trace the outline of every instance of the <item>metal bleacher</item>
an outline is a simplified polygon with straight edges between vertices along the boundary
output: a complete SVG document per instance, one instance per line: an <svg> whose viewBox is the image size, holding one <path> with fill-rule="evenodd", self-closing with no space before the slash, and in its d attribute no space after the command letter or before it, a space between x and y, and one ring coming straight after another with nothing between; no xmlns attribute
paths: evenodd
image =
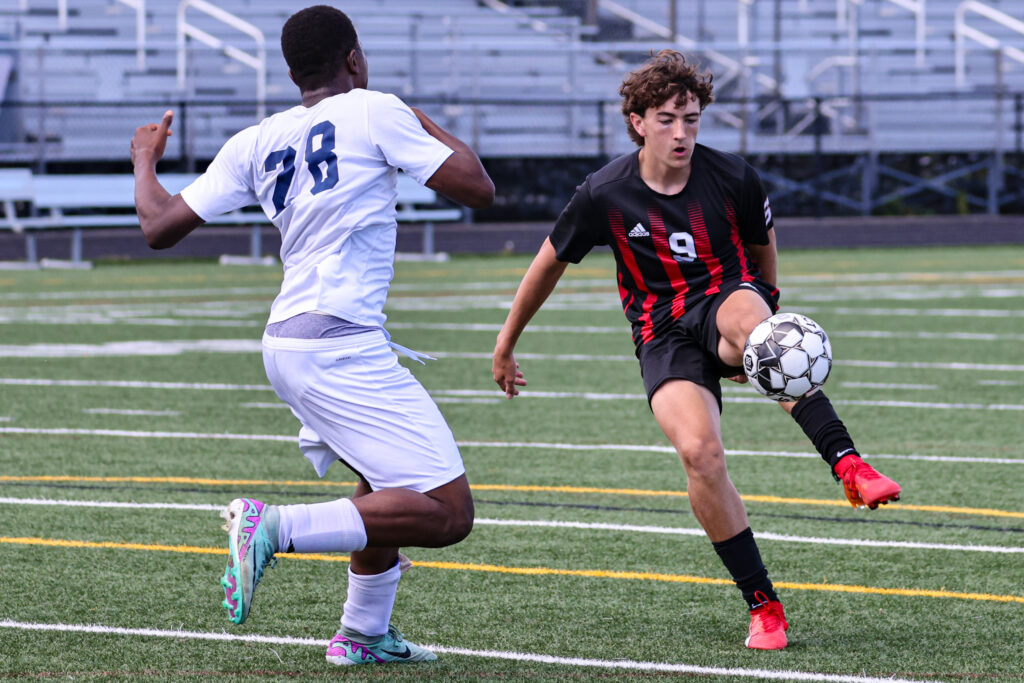
<svg viewBox="0 0 1024 683"><path fill-rule="evenodd" d="M675 44L701 58L714 73L719 98L701 135L709 144L750 153L787 153L813 150L933 150L938 139L945 150L988 150L1013 138L1012 102L993 95L1024 90L1024 66L1012 54L1024 48L1024 33L974 12L969 22L1005 50L968 40L964 49L965 83L957 82L955 24L963 0L679 0ZM396 93L417 104L486 157L591 156L628 150L615 101L621 75L654 49L671 44L669 0L597 0L600 22L625 25L619 36L603 37L556 1L519 3L508 0L449 0L441 4L415 0L365 0L350 9L370 61L371 87ZM185 107L177 153L200 159L210 158L226 136L296 99L278 46L281 23L305 1L216 0L216 6L241 18L263 33L266 50L265 86L261 96L256 71L217 49L189 40L184 82L178 82L176 35L179 0L147 0L143 50L139 50L136 13L127 0L67 0L68 15L62 23L55 0L20 0L28 9L0 12L0 53L14 56L14 78L6 99L26 103L0 116L0 160L124 158L123 143L138 122L153 119L167 106ZM199 11L188 10L189 23L242 51L256 49L253 39ZM1022 0L985 0L985 5L1024 22ZM906 7L916 2L925 10L920 34L917 16ZM948 135L952 118L959 122L957 136ZM747 16L744 36L737 18Z"/></svg>

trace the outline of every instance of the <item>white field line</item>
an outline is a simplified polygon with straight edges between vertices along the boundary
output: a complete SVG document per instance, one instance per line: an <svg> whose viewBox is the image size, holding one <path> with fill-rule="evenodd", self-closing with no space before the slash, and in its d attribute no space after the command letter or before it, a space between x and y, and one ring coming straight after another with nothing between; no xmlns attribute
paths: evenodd
<svg viewBox="0 0 1024 683"><path fill-rule="evenodd" d="M72 379L60 380L40 378L0 378L0 385L28 386L69 387L103 387L114 388L171 389L209 391L273 391L272 386L265 384L253 385L245 384L161 382L126 380L76 380Z"/></svg>
<svg viewBox="0 0 1024 683"><path fill-rule="evenodd" d="M244 353L262 352L262 341L253 339L208 339L201 340L113 342L98 344L56 344L0 345L0 357L33 357L37 358L157 356L178 355L189 352ZM870 360L836 360L835 364L856 367L907 369L929 369L1006 372L1024 372L1024 365L945 362L905 362ZM636 362L635 356L623 354L607 355L518 353L517 359L527 360L605 362ZM430 350L425 352L436 358L479 360L491 360L492 352L451 352Z"/></svg>
<svg viewBox="0 0 1024 683"><path fill-rule="evenodd" d="M0 295L0 300L11 301L28 301L37 300L44 301L86 299L90 300L109 299L188 298L207 296L220 296L231 295L244 296L259 295L274 296L279 292L279 287L215 287L213 288L195 288L143 290L139 289L41 292L31 293L7 293Z"/></svg>
<svg viewBox="0 0 1024 683"><path fill-rule="evenodd" d="M885 390L889 389L902 390L919 390L926 391L939 389L938 385L924 384L907 384L885 383L859 382L851 382L845 381L840 383L840 386L847 388L872 389L881 389Z"/></svg>
<svg viewBox="0 0 1024 683"><path fill-rule="evenodd" d="M81 313L64 310L33 309L29 311L13 309L0 309L0 324L25 323L45 325L121 325L179 327L261 328L265 326L264 320L240 320L197 317L155 318L151 307L134 312L121 311ZM907 339L967 341L1024 341L1024 334L1004 334L998 333L859 330L836 330L829 333L832 338ZM390 330L421 330L496 333L502 328L501 324L466 323L392 322L387 325ZM630 335L628 326L624 321L621 325L601 326L573 325L529 325L524 333L613 334L626 338ZM222 316L239 315L239 310L202 310L204 316L217 315ZM265 307L253 311L245 311L242 315L266 314ZM166 313L185 313L176 308ZM193 315L199 311L190 311Z"/></svg>
<svg viewBox="0 0 1024 683"><path fill-rule="evenodd" d="M839 330L829 332L829 337L836 338L915 339L949 341L1024 341L1024 334L1012 334L969 332L886 331L882 330ZM469 323L393 322L386 326L391 330L423 330L497 333L502 328L502 324ZM523 333L608 334L614 334L624 337L629 337L629 326L624 320L621 325L601 326L573 325L528 325Z"/></svg>
<svg viewBox="0 0 1024 683"><path fill-rule="evenodd" d="M866 539L840 539L832 537L807 537L767 532L755 532L755 536L760 540L820 545L834 545L864 547L877 547L1005 554L1024 554L1024 547L950 544L903 541L882 541ZM588 531L610 531L635 533L705 537L705 532L698 528L690 528L565 521L478 518L474 520L475 525L572 529ZM157 509L212 512L219 512L224 509L224 505L205 504L157 503L141 503L131 502L0 497L0 504L36 506L71 507L115 509Z"/></svg>
<svg viewBox="0 0 1024 683"><path fill-rule="evenodd" d="M819 681L826 683L939 683L888 677L873 677L784 670L709 667L693 665L623 660L606 660L560 657L548 655L505 651L479 650L427 644L423 646L439 654L550 664L597 669L686 673L712 676L761 678L775 680ZM112 627L103 625L23 622L6 619L0 621L0 627L28 631L87 633L121 636L150 637L253 643L271 645L290 645L326 648L330 641L304 638L175 630Z"/></svg>
<svg viewBox="0 0 1024 683"><path fill-rule="evenodd" d="M25 378L0 378L0 385L39 386L96 386L138 388L208 390L248 390L271 391L272 387L265 385L240 385L188 383L86 380L56 380ZM849 406L954 410L1011 411L1024 411L1024 404L991 404L873 400L833 399L832 404ZM524 391L518 395L520 399L578 398L585 400L646 400L645 395L637 393L563 392ZM494 399L504 396L497 390L434 390L430 394L443 403L443 398L471 398ZM772 405L771 400L756 396L752 390L726 387L725 392L736 391L750 394L750 396L724 396L723 403ZM1024 372L1024 365L1019 368Z"/></svg>
<svg viewBox="0 0 1024 683"><path fill-rule="evenodd" d="M92 408L88 409L83 409L83 413L89 414L112 415L141 416L150 416L165 417L182 415L180 411L168 410L143 410L127 409L105 408Z"/></svg>
<svg viewBox="0 0 1024 683"><path fill-rule="evenodd" d="M796 284L866 282L878 281L915 282L945 284L954 281L976 281L991 282L992 280L1005 279L1013 280L1024 277L1024 270L1004 270L1000 271L973 271L949 273L948 279L946 273L922 272L874 273L848 273L844 274L826 273L799 275L786 275L781 278L784 284L792 283Z"/></svg>
<svg viewBox="0 0 1024 683"><path fill-rule="evenodd" d="M206 433L96 429L0 427L0 434L44 435L61 436L103 436L127 438L153 438L231 440L283 442L297 443L297 436L287 435L222 433ZM599 451L669 453L675 452L671 446L635 444L585 444L542 442L503 442L457 441L458 447L495 448L514 448L575 451ZM941 456L917 454L873 454L862 456L868 459L887 459L940 462L1024 465L1024 458L1015 459L966 456ZM726 449L726 454L733 456L781 457L807 459L818 459L819 454L807 452L765 451Z"/></svg>
<svg viewBox="0 0 1024 683"><path fill-rule="evenodd" d="M1024 404L988 404L902 401L880 400L832 399L834 405L851 406L953 410L1018 411L1024 411ZM647 400L644 394L626 394L587 392L559 392L523 391L518 398L552 399L577 398L587 400ZM774 404L771 400L756 395L751 391L750 397L730 396L723 397L723 403L742 404ZM431 395L484 396L493 396L495 392L487 390L434 390Z"/></svg>
<svg viewBox="0 0 1024 683"><path fill-rule="evenodd" d="M935 308L920 309L916 308L852 307L832 307L824 308L809 306L801 306L798 312L807 313L825 313L837 315L867 316L912 317L954 317L977 318L1017 318L1024 317L1024 310L1006 309L969 309Z"/></svg>
<svg viewBox="0 0 1024 683"><path fill-rule="evenodd" d="M947 410L966 410L1008 412L1024 411L1024 404L993 404L878 400L832 399L833 405L846 406ZM572 398L594 401L612 401L623 400L634 401L647 400L644 394L634 393L567 392L524 391L519 394L518 399L561 399ZM502 399L505 395L496 390L435 390L430 392L435 401L441 403L449 402L470 403L476 402L493 403L495 399ZM269 391L272 387L255 385L207 385L179 383L136 383L130 385L135 388L170 388L204 390L231 390L236 389ZM766 398L757 396L753 390L727 387L724 393L737 392L749 393L749 396L723 396L723 403L772 405L774 402ZM0 385L6 384L48 386L61 386L61 380L35 382L31 380L12 381L0 377ZM76 384L70 386L125 386L118 384L113 385L95 384ZM274 407L270 405L242 404L248 407ZM143 386L143 384L162 385L166 386ZM482 399L477 402L468 399Z"/></svg>
<svg viewBox="0 0 1024 683"><path fill-rule="evenodd" d="M796 284L822 284L837 283L845 285L852 282L908 282L931 286L940 286L959 281L989 283L995 280L1017 280L1024 277L1024 270L1001 270L993 271L944 272L940 274L932 272L858 273L818 273L799 275L783 275L781 281L783 285ZM187 298L212 295L275 295L279 292L276 286L260 287L221 287L165 289L79 290L27 293L7 293L0 295L0 300L20 301L25 300L115 299L122 298ZM506 282L483 281L479 282L432 282L431 287L437 290L484 290L504 286L514 289L518 287L519 279ZM569 276L562 280L562 284L572 286L600 286L609 284L612 277L610 273L608 278L576 279ZM391 286L393 291L417 290L423 286L418 283L397 283Z"/></svg>

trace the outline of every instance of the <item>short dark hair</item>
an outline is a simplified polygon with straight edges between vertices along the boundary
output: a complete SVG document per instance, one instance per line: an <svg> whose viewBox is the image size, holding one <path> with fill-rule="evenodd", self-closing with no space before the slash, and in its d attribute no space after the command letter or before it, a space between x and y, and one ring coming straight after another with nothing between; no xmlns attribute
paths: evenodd
<svg viewBox="0 0 1024 683"><path fill-rule="evenodd" d="M714 100L713 94L712 75L708 72L699 72L696 64L688 63L683 53L664 48L638 69L628 74L618 91L622 97L622 111L630 137L639 146L643 146L645 140L635 130L630 120L630 113L635 113L642 117L649 108L660 106L673 96L681 100L688 92L697 99L701 111Z"/></svg>
<svg viewBox="0 0 1024 683"><path fill-rule="evenodd" d="M290 17L282 27L281 44L283 55L295 81L301 90L314 89L327 83L342 69L351 51L359 48L358 37L353 23L344 12L326 5L316 5L299 11Z"/></svg>

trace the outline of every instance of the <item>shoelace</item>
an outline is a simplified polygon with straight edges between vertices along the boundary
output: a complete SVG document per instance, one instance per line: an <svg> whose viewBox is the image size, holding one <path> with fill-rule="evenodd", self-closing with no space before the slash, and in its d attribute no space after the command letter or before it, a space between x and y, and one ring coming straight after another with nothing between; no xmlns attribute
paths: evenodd
<svg viewBox="0 0 1024 683"><path fill-rule="evenodd" d="M762 631L772 631L780 628L784 629L787 625L780 607L776 603L772 603L763 592L758 591L753 595L762 603L751 611L752 615L758 617L757 621Z"/></svg>

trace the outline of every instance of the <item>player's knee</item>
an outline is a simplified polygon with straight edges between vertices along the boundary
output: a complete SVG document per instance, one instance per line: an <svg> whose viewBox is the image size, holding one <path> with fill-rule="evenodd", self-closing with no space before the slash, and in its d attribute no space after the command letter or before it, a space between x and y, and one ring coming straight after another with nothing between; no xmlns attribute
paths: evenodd
<svg viewBox="0 0 1024 683"><path fill-rule="evenodd" d="M725 462L725 455L720 440L713 438L695 438L688 439L677 448L688 476L709 479L713 479L721 475L726 471Z"/></svg>
<svg viewBox="0 0 1024 683"><path fill-rule="evenodd" d="M445 546L456 544L467 538L473 528L474 516L471 509L468 513L464 512L450 516L446 521L441 539Z"/></svg>
<svg viewBox="0 0 1024 683"><path fill-rule="evenodd" d="M443 547L459 543L467 537L473 528L475 514L472 499L467 498L454 504L445 506L443 520L436 538L437 547Z"/></svg>

